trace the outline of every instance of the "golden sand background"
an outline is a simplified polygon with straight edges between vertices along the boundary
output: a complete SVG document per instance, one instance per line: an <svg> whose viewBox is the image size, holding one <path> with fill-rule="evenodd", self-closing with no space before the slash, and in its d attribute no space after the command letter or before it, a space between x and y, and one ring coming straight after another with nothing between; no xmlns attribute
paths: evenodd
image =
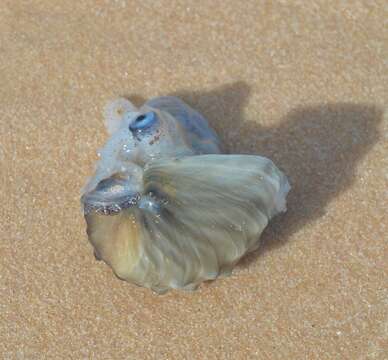
<svg viewBox="0 0 388 360"><path fill-rule="evenodd" d="M143 1L38 1L2 0L0 4L0 201L0 359L388 359L387 137L388 30L386 1L184 1L169 0ZM156 95L176 94L202 112L220 135L230 152L266 155L272 158L289 176L293 186L286 215L276 219L263 236L264 244L260 251L245 259L231 277L202 285L196 293L173 292L160 296L118 280L105 264L95 261L87 239L79 202L79 190L92 171L97 149L108 138L103 127L102 108L109 99L126 95L137 103Z"/></svg>

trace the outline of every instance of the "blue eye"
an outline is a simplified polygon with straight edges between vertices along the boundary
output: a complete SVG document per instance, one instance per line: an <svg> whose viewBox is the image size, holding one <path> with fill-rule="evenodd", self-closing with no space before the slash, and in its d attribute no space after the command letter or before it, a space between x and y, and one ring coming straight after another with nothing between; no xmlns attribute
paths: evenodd
<svg viewBox="0 0 388 360"><path fill-rule="evenodd" d="M156 115L153 111L140 115L130 124L129 129L132 131L144 130L150 128L156 121Z"/></svg>

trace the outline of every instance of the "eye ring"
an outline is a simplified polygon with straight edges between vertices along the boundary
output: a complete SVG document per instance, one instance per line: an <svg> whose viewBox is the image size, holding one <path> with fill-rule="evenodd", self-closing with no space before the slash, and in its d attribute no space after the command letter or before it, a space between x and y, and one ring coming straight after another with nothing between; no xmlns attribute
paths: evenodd
<svg viewBox="0 0 388 360"><path fill-rule="evenodd" d="M132 131L144 130L150 128L156 121L157 120L155 112L151 111L141 115L137 116L135 120L130 124L129 129Z"/></svg>

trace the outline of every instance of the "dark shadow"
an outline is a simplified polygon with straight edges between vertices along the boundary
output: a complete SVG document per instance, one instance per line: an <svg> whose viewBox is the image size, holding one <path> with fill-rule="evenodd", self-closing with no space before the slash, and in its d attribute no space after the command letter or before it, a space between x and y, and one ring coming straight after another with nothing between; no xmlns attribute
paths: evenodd
<svg viewBox="0 0 388 360"><path fill-rule="evenodd" d="M242 262L242 266L246 266L259 254L282 245L296 232L305 225L313 222L325 213L326 205L339 194L351 186L357 176L357 164L379 139L379 125L382 120L382 110L371 104L335 103L297 108L278 121L278 126L270 127L261 126L259 116L253 122L244 117L244 111L250 92L248 85L241 81L230 85L226 85L212 91L198 92L184 91L172 94L181 98L204 115L221 138L229 153L237 153L256 154L268 157L288 175L292 188L288 198L288 213L273 220L262 236L263 244L259 251L246 257Z"/></svg>
<svg viewBox="0 0 388 360"><path fill-rule="evenodd" d="M133 94L128 96L126 95L125 95L122 97L129 99L136 107L140 107L142 104L146 102L146 99L145 99L141 96L137 94Z"/></svg>

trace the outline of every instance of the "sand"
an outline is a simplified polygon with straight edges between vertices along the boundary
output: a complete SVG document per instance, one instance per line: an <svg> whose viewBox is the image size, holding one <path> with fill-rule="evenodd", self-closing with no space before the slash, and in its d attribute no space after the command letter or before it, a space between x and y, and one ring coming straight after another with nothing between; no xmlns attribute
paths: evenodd
<svg viewBox="0 0 388 360"><path fill-rule="evenodd" d="M0 359L388 359L387 130L388 37L385 1L348 1L344 6L335 1L144 1L37 1L3 0L0 5L0 201ZM203 113L222 138L229 152L266 155L287 173L293 186L286 215L277 218L265 232L261 249L241 262L231 277L204 284L194 293L174 291L162 296L118 280L104 263L96 261L87 238L79 201L80 190L93 169L97 150L107 138L101 111L108 100L125 95L138 104L152 96L176 94Z"/></svg>

